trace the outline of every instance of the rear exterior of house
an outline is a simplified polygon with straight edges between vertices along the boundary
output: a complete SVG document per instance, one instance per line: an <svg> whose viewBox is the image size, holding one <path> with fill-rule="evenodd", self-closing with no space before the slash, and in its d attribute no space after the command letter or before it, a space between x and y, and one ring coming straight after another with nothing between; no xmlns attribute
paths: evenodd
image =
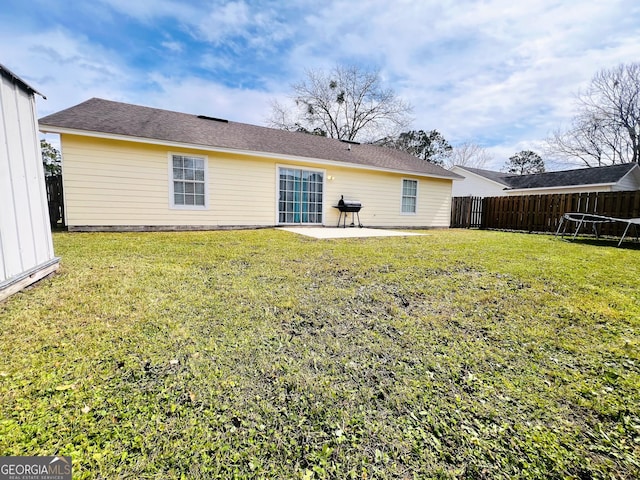
<svg viewBox="0 0 640 480"><path fill-rule="evenodd" d="M339 213L334 207L341 197L360 201L363 207L359 215L364 226L424 228L448 227L450 219L451 187L455 175L403 153L376 146L347 143L296 132L288 132L164 111L149 112L147 108L94 99L77 106L86 109L86 117L73 111L62 116L55 114L41 120L41 130L61 134L66 218L69 230L169 230L267 227L283 225L337 225ZM120 132L110 124L91 125L91 109L111 109L109 115L117 125L133 117L139 118L132 127ZM148 125L165 114L167 126ZM137 131L139 124L147 124L147 132Z"/></svg>
<svg viewBox="0 0 640 480"><path fill-rule="evenodd" d="M56 270L60 261L54 254L40 148L38 138L37 120L34 96L37 92L4 66L0 65L0 301Z"/></svg>

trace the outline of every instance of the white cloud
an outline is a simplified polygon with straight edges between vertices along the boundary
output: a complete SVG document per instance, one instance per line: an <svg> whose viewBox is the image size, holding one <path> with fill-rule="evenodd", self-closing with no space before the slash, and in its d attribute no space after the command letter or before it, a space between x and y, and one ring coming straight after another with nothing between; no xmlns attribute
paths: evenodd
<svg viewBox="0 0 640 480"><path fill-rule="evenodd" d="M603 2L591 6L582 4L576 11L576 5L533 3L522 6L514 3L490 2L481 10L477 7L461 16L446 14L444 22L430 38L441 50L426 48L429 42L424 43L424 65L419 60L419 49L395 58L395 68L407 74L403 95L411 99L416 107L416 125L421 128L438 128L453 142L466 138L488 139L499 144L491 149L498 165L515 152L524 149L541 150L540 140L572 116L575 95L599 68L636 60L637 36L632 32L626 36L618 31L622 19L630 12ZM470 39L467 45L461 39L455 49L448 48L456 30ZM391 50L400 47L391 36L384 36L391 39Z"/></svg>
<svg viewBox="0 0 640 480"><path fill-rule="evenodd" d="M158 18L166 17L175 19L180 22L187 21L192 18L196 18L198 14L198 9L187 2L172 0L98 0L98 2L106 5L119 13L136 19L143 22L151 22Z"/></svg>
<svg viewBox="0 0 640 480"><path fill-rule="evenodd" d="M91 44L86 38L77 37L61 28L35 33L19 33L4 29L0 33L0 44L15 46L11 49L7 49L4 54L3 62L45 95L48 100L38 100L38 111L41 116L70 106L93 96L117 99L124 98L132 80L132 72L120 62L116 54L105 49Z"/></svg>
<svg viewBox="0 0 640 480"><path fill-rule="evenodd" d="M388 77L398 78L396 91L415 105L416 128L437 128L454 142L467 138L485 138L512 146L534 142L570 118L575 95L600 68L637 60L637 28L619 29L639 9L628 2L542 2L515 3L510 0L496 0L487 2L445 3L438 7L423 3L399 4L391 13L379 2L370 1L356 8L353 16L341 17L336 14L346 6L339 2L309 19L309 24L319 28L335 17L334 23L319 39L336 38L341 32L348 41L341 44L341 55L379 59ZM306 55L321 55L324 50L311 42L298 48L296 60ZM366 22L358 23L354 18L367 18Z"/></svg>
<svg viewBox="0 0 640 480"><path fill-rule="evenodd" d="M163 41L165 42L161 42L161 46L165 48L167 50L173 53L182 53L184 50L184 46L182 43L175 41Z"/></svg>
<svg viewBox="0 0 640 480"><path fill-rule="evenodd" d="M567 123L572 115L575 95L599 69L638 60L640 4L633 0L616 0L515 2L508 0L422 2L415 0L353 2L349 0L328 0L319 4L233 1L181 2L174 0L99 0L115 15L126 15L152 30L170 19L177 31L160 33L162 40L148 49L171 60L144 68L125 63L124 55L66 29L55 27L36 33L8 25L0 29L0 43L15 46L4 51L2 61L45 93L50 100L38 104L42 115L96 96L262 124L269 113L270 99L285 97L290 83L302 77L305 68L329 68L338 63L357 63L368 66L380 66L389 86L414 106L415 128L440 130L451 143L470 139L489 147L499 164L518 150L534 149L550 131ZM223 84L246 85L244 78L228 78L241 72L258 79L261 90L230 88ZM184 33L211 47L195 53ZM269 71L255 70L258 57ZM197 71L207 71L208 79L198 76Z"/></svg>
<svg viewBox="0 0 640 480"><path fill-rule="evenodd" d="M272 93L243 89L231 88L195 77L168 77L155 74L153 79L161 88L160 90L141 94L136 103L179 111L186 113L201 114L246 123L258 125L264 124L265 118L265 113L269 108Z"/></svg>
<svg viewBox="0 0 640 480"><path fill-rule="evenodd" d="M255 47L269 49L273 41L281 40L288 30L287 25L277 20L277 11L270 8L264 4L258 7L252 4L248 4L243 0L203 2L199 5L193 2L187 3L174 0L137 0L133 3L129 0L99 0L114 10L144 23L150 23L157 19L168 18L173 19L195 38L216 45L224 44L228 47L233 47L233 43L240 39Z"/></svg>
<svg viewBox="0 0 640 480"><path fill-rule="evenodd" d="M206 114L259 125L264 123L272 94L266 92L229 88L215 82L195 77L185 72L178 72L173 76L151 71L140 71L123 64L116 52L110 51L61 29L57 29L33 34L19 34L15 32L0 32L0 43L8 44L12 43L17 47L2 59L4 63L45 95L48 100L38 99L38 115L43 116L64 109L93 97L97 97L199 114ZM203 66L210 67L217 60L205 57ZM164 45L172 50L176 48Z"/></svg>
<svg viewBox="0 0 640 480"><path fill-rule="evenodd" d="M249 8L244 1L237 1L218 6L214 6L202 20L197 22L200 35L207 40L217 44L229 36L239 35L244 36L247 28L251 27L254 23L254 19L250 12Z"/></svg>

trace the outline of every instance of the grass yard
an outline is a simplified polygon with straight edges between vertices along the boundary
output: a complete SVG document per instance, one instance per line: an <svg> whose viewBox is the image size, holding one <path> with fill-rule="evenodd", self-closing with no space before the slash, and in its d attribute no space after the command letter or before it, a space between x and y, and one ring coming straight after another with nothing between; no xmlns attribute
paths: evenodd
<svg viewBox="0 0 640 480"><path fill-rule="evenodd" d="M640 479L640 250L562 241L550 236L458 230L429 232L429 236L318 241L275 230L213 232L116 234L55 234L55 247L63 262L59 274L0 304L0 455L72 455L75 478L208 479L250 478L307 479L519 478Z"/></svg>

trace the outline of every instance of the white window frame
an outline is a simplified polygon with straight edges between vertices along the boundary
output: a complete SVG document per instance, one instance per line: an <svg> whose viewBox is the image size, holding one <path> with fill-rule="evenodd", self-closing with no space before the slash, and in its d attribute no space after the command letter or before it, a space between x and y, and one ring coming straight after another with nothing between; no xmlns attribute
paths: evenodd
<svg viewBox="0 0 640 480"><path fill-rule="evenodd" d="M209 189L208 166L208 156L204 155L186 153L182 152L168 152L168 171L169 193L169 205L171 209L186 210L207 210L209 207ZM173 156L178 156L202 159L204 166L204 205L184 205L175 203L174 181L173 170Z"/></svg>
<svg viewBox="0 0 640 480"><path fill-rule="evenodd" d="M401 178L400 201L400 215L417 215L418 211L419 185L418 179L410 178ZM405 198L404 191L404 187L405 181L415 182L416 189L415 200L415 208L413 212L407 212L403 211L403 199ZM411 197L406 197L409 198Z"/></svg>

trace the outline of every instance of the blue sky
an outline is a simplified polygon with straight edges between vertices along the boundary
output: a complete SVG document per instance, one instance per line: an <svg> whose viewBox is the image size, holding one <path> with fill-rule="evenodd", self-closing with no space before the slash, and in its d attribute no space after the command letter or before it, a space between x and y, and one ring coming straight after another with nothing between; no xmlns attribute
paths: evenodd
<svg viewBox="0 0 640 480"><path fill-rule="evenodd" d="M542 153L541 142L552 130L563 127L570 121L578 92L586 87L597 70L640 60L640 3L636 0L534 0L519 2L512 0L457 1L403 0L337 0L189 1L167 0L3 0L0 10L0 61L48 97L37 102L40 117L96 97L264 125L274 99L285 100L291 83L302 78L306 69L328 69L338 63L380 68L384 84L413 106L413 129L437 129L453 144L471 140L486 147L495 159L488 167L499 169L510 155L527 148Z"/></svg>

